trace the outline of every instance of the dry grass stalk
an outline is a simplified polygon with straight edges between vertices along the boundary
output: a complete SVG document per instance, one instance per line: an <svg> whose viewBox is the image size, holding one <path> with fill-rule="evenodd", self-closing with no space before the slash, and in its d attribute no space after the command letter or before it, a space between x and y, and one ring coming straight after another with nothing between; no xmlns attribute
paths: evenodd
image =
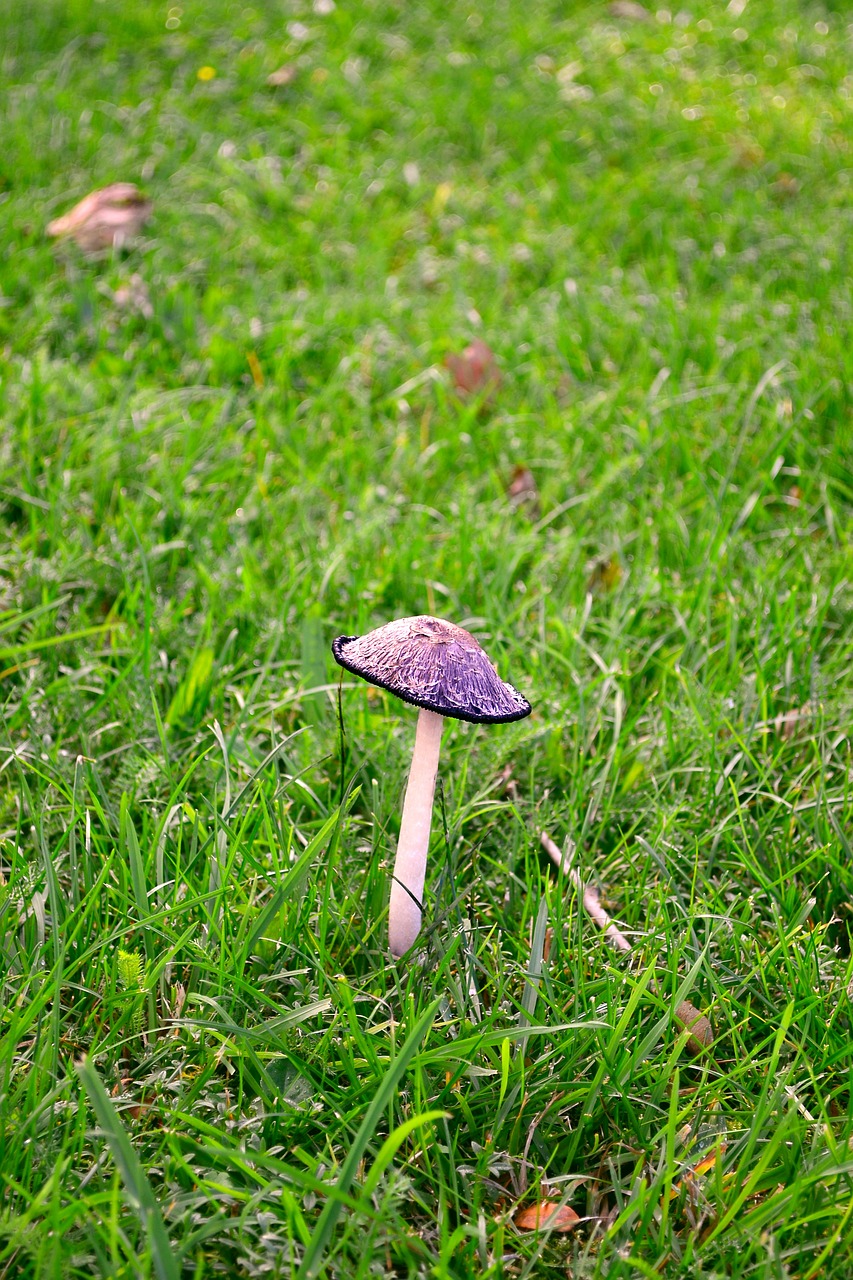
<svg viewBox="0 0 853 1280"><path fill-rule="evenodd" d="M606 911L601 907L597 892L585 884L579 875L570 865L574 847L568 845L563 855L555 843L544 830L540 835L541 844L562 873L568 875L582 899L585 910L604 933L610 944L623 953L632 952L631 944L614 924ZM713 1033L709 1019L689 1001L682 1001L677 1007L673 1015L677 1023L689 1032L686 1044L689 1052L695 1056L709 1048L713 1041ZM650 984L649 991L657 992L656 984Z"/></svg>

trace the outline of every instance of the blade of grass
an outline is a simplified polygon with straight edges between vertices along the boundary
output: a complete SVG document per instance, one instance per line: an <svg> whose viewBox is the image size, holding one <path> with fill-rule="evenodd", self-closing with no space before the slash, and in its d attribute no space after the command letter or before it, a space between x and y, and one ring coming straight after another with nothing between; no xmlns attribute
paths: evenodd
<svg viewBox="0 0 853 1280"><path fill-rule="evenodd" d="M441 1001L437 999L432 1002L418 1020L380 1083L338 1177L338 1181L321 1214L297 1274L297 1280L310 1280L319 1274L323 1259L343 1204L334 1196L347 1193L370 1140L405 1071L432 1023Z"/></svg>
<svg viewBox="0 0 853 1280"><path fill-rule="evenodd" d="M180 1280L180 1270L168 1236L161 1212L149 1180L112 1103L105 1087L94 1067L88 1059L76 1064L76 1069L94 1111L123 1183L126 1200L140 1220L149 1245L154 1269L159 1280Z"/></svg>

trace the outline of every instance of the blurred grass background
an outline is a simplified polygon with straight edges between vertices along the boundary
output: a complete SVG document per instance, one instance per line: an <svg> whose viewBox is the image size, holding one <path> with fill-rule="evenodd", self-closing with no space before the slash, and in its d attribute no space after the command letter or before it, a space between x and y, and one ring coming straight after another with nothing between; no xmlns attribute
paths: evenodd
<svg viewBox="0 0 853 1280"><path fill-rule="evenodd" d="M709 3L629 19L605 4L129 4L10 0L0 15L0 413L0 937L4 981L0 1087L0 1259L7 1275L291 1274L315 1257L328 1274L847 1276L850 1257L850 746L851 28L846 5ZM535 707L531 720L489 733L462 724L447 731L434 839L426 958L396 971L384 954L384 910L414 717L347 678L341 692L346 738L339 742L332 636L431 611L471 628ZM91 260L43 229L90 190L120 179L141 185L155 211L136 244ZM578 841L577 862L638 942L636 967L609 956L539 852L539 829ZM165 1237L137 1223L132 1170L108 1159L72 1064L85 1051L106 1083L165 1217ZM489 402L454 395L442 362L476 337L495 350L503 382ZM563 1242L512 1226L517 1205L566 1196L587 1221ZM688 994L715 1022L714 1056L686 1060L666 1012ZM710 1150L718 1162L695 1192L683 1172ZM395 1052L414 1033L406 1073L394 1078ZM523 504L507 492L521 470L531 474ZM442 1000L432 1031L417 1021L434 996ZM401 1134L400 1125L436 1109L448 1114ZM324 1203L341 1207L334 1233L319 1216ZM266 83L282 64L294 68L290 85Z"/></svg>

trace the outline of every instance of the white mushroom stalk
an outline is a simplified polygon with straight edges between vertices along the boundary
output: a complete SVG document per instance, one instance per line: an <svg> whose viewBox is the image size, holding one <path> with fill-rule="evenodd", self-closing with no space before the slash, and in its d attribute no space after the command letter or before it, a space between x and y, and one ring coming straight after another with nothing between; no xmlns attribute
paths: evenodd
<svg viewBox="0 0 853 1280"><path fill-rule="evenodd" d="M339 636L331 646L336 661L346 669L419 709L415 746L405 799L390 898L389 919L389 945L396 959L405 954L414 945L421 927L427 858L443 721L447 717L480 724L496 724L519 720L530 714L530 704L513 686L502 681L475 638L465 630L442 619L422 615L393 621L362 636Z"/></svg>
<svg viewBox="0 0 853 1280"><path fill-rule="evenodd" d="M421 709L418 718L413 756L405 797L391 889L389 911L389 943L392 954L399 958L413 946L421 929L422 907L435 787L439 762L443 717L427 709Z"/></svg>

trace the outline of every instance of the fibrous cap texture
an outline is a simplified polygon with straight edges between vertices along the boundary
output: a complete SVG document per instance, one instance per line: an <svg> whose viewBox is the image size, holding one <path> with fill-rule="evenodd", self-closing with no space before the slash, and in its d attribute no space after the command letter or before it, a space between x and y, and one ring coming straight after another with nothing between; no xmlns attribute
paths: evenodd
<svg viewBox="0 0 853 1280"><path fill-rule="evenodd" d="M478 723L497 723L518 720L530 714L530 704L513 686L501 680L495 668L479 644L466 630L446 621L425 615L393 621L362 636L341 636L334 641L332 647L336 661L347 670L392 693L403 700L446 716Z"/></svg>

